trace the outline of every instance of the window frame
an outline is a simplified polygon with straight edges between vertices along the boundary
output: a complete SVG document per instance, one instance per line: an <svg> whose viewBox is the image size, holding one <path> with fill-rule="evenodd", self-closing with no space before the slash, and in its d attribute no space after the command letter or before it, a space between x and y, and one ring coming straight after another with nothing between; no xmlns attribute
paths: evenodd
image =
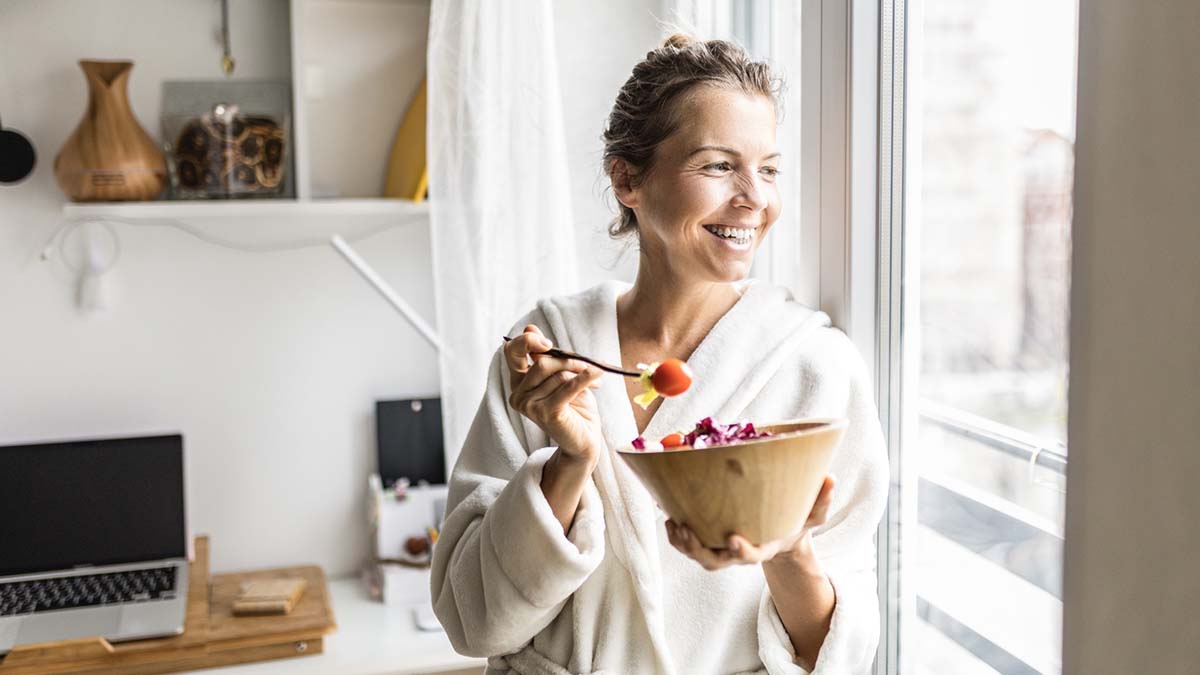
<svg viewBox="0 0 1200 675"><path fill-rule="evenodd" d="M876 397L887 446L890 473L888 505L878 530L877 545L881 626L880 646L876 661L876 674L885 675L911 672L911 655L901 648L907 628L902 617L916 615L916 593L905 584L900 570L913 568L906 559L912 556L912 547L901 547L902 531L916 516L916 491L907 491L904 487L915 484L916 462L906 463L901 452L901 440L909 429L915 429L916 417L902 407L905 354L912 354L914 343L906 343L902 330L904 289L917 279L906 279L905 236L906 121L908 18L907 0L880 0L874 34L878 67L875 86L879 96L876 126L879 136L876 168L878 179L876 270ZM865 25L857 35L859 44L873 42Z"/></svg>
<svg viewBox="0 0 1200 675"><path fill-rule="evenodd" d="M915 492L908 496L902 489L905 466L899 452L903 418L900 400L904 343L900 332L902 311L904 194L905 8L904 0L803 0L802 7L802 80L805 92L801 115L801 193L798 250L788 250L800 265L772 265L773 280L793 288L801 302L824 310L852 341L868 364L889 460L890 485L887 509L877 531L877 565L880 618L880 637L875 666L877 675L902 673L902 617L915 611L915 596L901 585L900 528L906 514L915 514ZM792 269L790 278L777 270Z"/></svg>

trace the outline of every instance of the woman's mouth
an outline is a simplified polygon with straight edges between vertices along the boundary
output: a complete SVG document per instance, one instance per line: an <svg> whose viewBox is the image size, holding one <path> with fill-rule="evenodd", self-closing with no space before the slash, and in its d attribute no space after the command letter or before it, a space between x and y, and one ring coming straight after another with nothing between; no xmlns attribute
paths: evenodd
<svg viewBox="0 0 1200 675"><path fill-rule="evenodd" d="M731 227L716 225L703 225L704 229L736 250L748 250L753 242L757 228L735 227Z"/></svg>

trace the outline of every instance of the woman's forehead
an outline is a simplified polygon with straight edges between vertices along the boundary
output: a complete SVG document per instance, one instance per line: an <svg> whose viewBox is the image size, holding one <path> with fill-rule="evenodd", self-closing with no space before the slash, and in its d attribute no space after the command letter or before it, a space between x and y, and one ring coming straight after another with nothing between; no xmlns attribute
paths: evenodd
<svg viewBox="0 0 1200 675"><path fill-rule="evenodd" d="M776 153L776 121L774 104L767 97L738 91L712 87L701 87L683 98L680 103L678 124L674 133L667 143L673 151L688 155L701 148L723 149L753 156L765 156Z"/></svg>

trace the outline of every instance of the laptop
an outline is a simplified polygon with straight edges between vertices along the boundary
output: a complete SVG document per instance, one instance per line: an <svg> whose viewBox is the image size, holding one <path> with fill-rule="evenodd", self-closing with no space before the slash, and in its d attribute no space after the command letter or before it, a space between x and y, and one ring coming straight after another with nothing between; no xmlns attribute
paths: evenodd
<svg viewBox="0 0 1200 675"><path fill-rule="evenodd" d="M184 507L183 440L180 434L0 446L0 656L20 645L93 636L119 641L182 633L184 625L188 582L187 539Z"/></svg>

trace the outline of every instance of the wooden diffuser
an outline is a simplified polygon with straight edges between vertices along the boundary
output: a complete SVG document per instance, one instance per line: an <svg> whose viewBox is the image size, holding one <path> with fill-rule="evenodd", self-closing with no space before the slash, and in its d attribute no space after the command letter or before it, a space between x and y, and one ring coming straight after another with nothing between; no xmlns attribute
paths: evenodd
<svg viewBox="0 0 1200 675"><path fill-rule="evenodd" d="M130 201L154 199L163 191L166 178L166 167L163 155L158 145L134 117L128 98L127 85L133 63L128 61L86 61L80 61L89 89L88 105L84 117L59 152L54 164L55 176L60 187L72 201Z"/></svg>

